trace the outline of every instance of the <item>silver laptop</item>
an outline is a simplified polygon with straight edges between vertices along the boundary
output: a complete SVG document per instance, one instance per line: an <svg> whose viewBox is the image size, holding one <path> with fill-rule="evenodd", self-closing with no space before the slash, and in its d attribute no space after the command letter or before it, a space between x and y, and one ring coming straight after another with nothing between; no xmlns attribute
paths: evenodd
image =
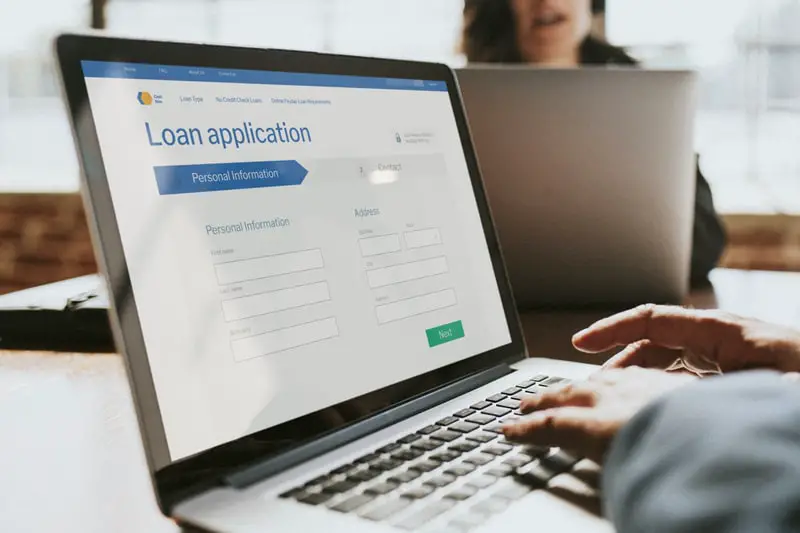
<svg viewBox="0 0 800 533"><path fill-rule="evenodd" d="M592 68L571 70L481 66L458 70L457 75L478 157L516 300L522 308L557 306L622 306L649 302L680 303L688 290L695 187L693 141L695 98L695 76L690 72Z"/></svg>
<svg viewBox="0 0 800 533"><path fill-rule="evenodd" d="M551 484L571 475L579 458L559 449L516 447L503 440L498 427L518 415L519 400L568 379L582 379L595 367L527 356L452 71L442 65L290 52L64 35L57 40L56 49L84 176L83 191L100 264L109 286L112 329L127 366L156 497L163 513L184 524L212 531L251 532L496 531L501 528L571 531L608 530L608 523L550 493Z"/></svg>

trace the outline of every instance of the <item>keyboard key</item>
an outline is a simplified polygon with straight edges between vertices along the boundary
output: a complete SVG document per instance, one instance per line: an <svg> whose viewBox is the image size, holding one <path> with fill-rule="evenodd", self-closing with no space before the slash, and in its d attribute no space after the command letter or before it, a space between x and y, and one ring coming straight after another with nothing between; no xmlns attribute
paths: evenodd
<svg viewBox="0 0 800 533"><path fill-rule="evenodd" d="M510 397L511 399L516 400L521 402L523 400L527 397L531 396L531 394L525 391L518 393Z"/></svg>
<svg viewBox="0 0 800 533"><path fill-rule="evenodd" d="M409 469L409 470L402 472L391 477L387 479L388 482L395 483L399 485L402 484L408 483L420 477L421 473L418 471L413 469Z"/></svg>
<svg viewBox="0 0 800 533"><path fill-rule="evenodd" d="M467 440L480 443L484 443L489 442L496 439L497 435L491 433L481 432L482 433L477 433L469 435L466 438Z"/></svg>
<svg viewBox="0 0 800 533"><path fill-rule="evenodd" d="M543 465L552 470L559 472L559 473L568 471L581 460L562 450L559 450L541 460Z"/></svg>
<svg viewBox="0 0 800 533"><path fill-rule="evenodd" d="M416 449L401 449L391 455L391 458L400 461L407 461L412 460L418 458L425 453L421 451Z"/></svg>
<svg viewBox="0 0 800 533"><path fill-rule="evenodd" d="M482 449L482 452L485 453L497 456L501 456L506 454L510 452L514 447L498 444L493 444L495 445L488 446Z"/></svg>
<svg viewBox="0 0 800 533"><path fill-rule="evenodd" d="M344 513L348 513L352 512L374 500L375 496L368 494L358 494L347 499L330 508L333 510Z"/></svg>
<svg viewBox="0 0 800 533"><path fill-rule="evenodd" d="M505 395L501 394L496 394L487 398L486 397L486 401L494 403L502 401L506 398Z"/></svg>
<svg viewBox="0 0 800 533"><path fill-rule="evenodd" d="M426 427L425 427L417 431L418 434L424 435L428 435L437 432L435 431L439 431L440 427L435 425L431 425Z"/></svg>
<svg viewBox="0 0 800 533"><path fill-rule="evenodd" d="M454 416L450 416L436 422L437 425L442 426L448 426L456 422L458 422L458 418Z"/></svg>
<svg viewBox="0 0 800 533"><path fill-rule="evenodd" d="M398 439L398 441L397 442L401 444L410 444L419 440L423 437L422 436L417 434L410 434Z"/></svg>
<svg viewBox="0 0 800 533"><path fill-rule="evenodd" d="M345 480L337 482L328 485L324 487L323 492L334 494L338 494L346 492L353 489L360 484L356 481L352 481Z"/></svg>
<svg viewBox="0 0 800 533"><path fill-rule="evenodd" d="M301 487L297 487L299 488L294 488L279 495L279 497L285 499L292 499L306 495L306 490Z"/></svg>
<svg viewBox="0 0 800 533"><path fill-rule="evenodd" d="M486 409L482 411L483 414L488 415L495 417L501 417L506 415L510 413L512 409L503 408L495 406Z"/></svg>
<svg viewBox="0 0 800 533"><path fill-rule="evenodd" d="M428 460L425 460L418 462L411 465L410 468L424 473L430 472L434 470L440 466L440 463Z"/></svg>
<svg viewBox="0 0 800 533"><path fill-rule="evenodd" d="M495 421L495 417L490 415L477 413L467 418L467 422L473 423L475 424L484 425Z"/></svg>
<svg viewBox="0 0 800 533"><path fill-rule="evenodd" d="M503 427L504 423L497 423L490 426L484 427L484 431L493 433L498 434L498 435L503 434Z"/></svg>
<svg viewBox="0 0 800 533"><path fill-rule="evenodd" d="M459 465L453 466L444 471L445 474L449 474L457 477L461 477L467 475L471 473L475 470L475 466L470 464L465 463Z"/></svg>
<svg viewBox="0 0 800 533"><path fill-rule="evenodd" d="M462 487L445 495L445 498L457 501L462 501L466 500L475 495L479 490L468 485Z"/></svg>
<svg viewBox="0 0 800 533"><path fill-rule="evenodd" d="M520 401L509 398L497 404L498 407L506 408L512 410L518 409L520 406Z"/></svg>
<svg viewBox="0 0 800 533"><path fill-rule="evenodd" d="M411 445L411 449L419 450L423 451L431 451L436 449L443 445L443 443L429 439L417 442Z"/></svg>
<svg viewBox="0 0 800 533"><path fill-rule="evenodd" d="M370 468L383 472L387 472L396 468L402 465L403 461L392 459L380 459L370 464Z"/></svg>
<svg viewBox="0 0 800 533"><path fill-rule="evenodd" d="M324 475L311 480L305 484L305 487L308 488L318 485L322 485L330 482L332 477L328 475Z"/></svg>
<svg viewBox="0 0 800 533"><path fill-rule="evenodd" d="M486 471L486 474L500 478L508 476L512 474L516 470L506 465L499 464L501 465L497 465Z"/></svg>
<svg viewBox="0 0 800 533"><path fill-rule="evenodd" d="M430 438L446 442L451 442L461 437L460 433L444 429L430 435Z"/></svg>
<svg viewBox="0 0 800 533"><path fill-rule="evenodd" d="M526 389L535 385L535 383L533 380L529 380L521 383L517 385L517 388L524 389Z"/></svg>
<svg viewBox="0 0 800 533"><path fill-rule="evenodd" d="M444 487L452 483L456 480L455 476L448 474L444 474L430 478L424 482L424 484L438 488Z"/></svg>
<svg viewBox="0 0 800 533"><path fill-rule="evenodd" d="M369 469L364 469L353 473L348 476L346 480L353 482L363 482L370 481L381 475L381 472L375 470Z"/></svg>
<svg viewBox="0 0 800 533"><path fill-rule="evenodd" d="M550 376L540 374L530 379L530 381L532 381L536 383L539 383L548 379L549 377Z"/></svg>
<svg viewBox="0 0 800 533"><path fill-rule="evenodd" d="M514 501L523 497L532 491L531 487L525 484L519 483L515 483L494 493L493 497Z"/></svg>
<svg viewBox="0 0 800 533"><path fill-rule="evenodd" d="M546 486L548 482L559 474L559 473L550 469L539 462L530 467L526 467L523 471L518 473L523 480L530 484L537 486Z"/></svg>
<svg viewBox="0 0 800 533"><path fill-rule="evenodd" d="M541 386L550 386L563 383L565 384L568 381L564 378L558 377L551 377L538 384Z"/></svg>
<svg viewBox="0 0 800 533"><path fill-rule="evenodd" d="M476 411L472 409L464 409L462 410L457 412L452 415L461 418L466 418L474 414Z"/></svg>
<svg viewBox="0 0 800 533"><path fill-rule="evenodd" d="M519 468L532 462L535 459L525 454L518 454L518 455L508 458L502 461L502 463L512 467L513 468Z"/></svg>
<svg viewBox="0 0 800 533"><path fill-rule="evenodd" d="M393 452L401 448L401 445L397 443L391 443L377 450L376 449L376 453L383 454L385 454Z"/></svg>
<svg viewBox="0 0 800 533"><path fill-rule="evenodd" d="M492 461L495 457L491 455L482 453L479 453L468 457L463 461L477 466L481 466L487 464Z"/></svg>
<svg viewBox="0 0 800 533"><path fill-rule="evenodd" d="M486 488L496 483L498 478L496 476L486 475L482 475L470 479L467 484L478 489Z"/></svg>
<svg viewBox="0 0 800 533"><path fill-rule="evenodd" d="M536 386L526 389L526 393L529 395L537 395L547 390L545 388L535 387Z"/></svg>
<svg viewBox="0 0 800 533"><path fill-rule="evenodd" d="M380 459L380 454L372 453L365 455L355 460L354 463L358 464L362 464L369 463L378 459Z"/></svg>
<svg viewBox="0 0 800 533"><path fill-rule="evenodd" d="M455 505L455 501L451 500L444 500L436 502L409 516L397 523L397 528L408 530L415 530L424 526L445 512L449 510Z"/></svg>
<svg viewBox="0 0 800 533"><path fill-rule="evenodd" d="M397 498L389 501L360 515L364 518L375 521L380 521L385 520L396 514L411 505L412 500L407 498Z"/></svg>
<svg viewBox="0 0 800 533"><path fill-rule="evenodd" d="M502 512L507 508L509 504L508 500L492 497L474 505L471 509L472 511L480 514L491 515L497 514Z"/></svg>
<svg viewBox="0 0 800 533"><path fill-rule="evenodd" d="M478 411L482 410L492 405L492 403L487 401L481 401L471 406L471 409Z"/></svg>
<svg viewBox="0 0 800 533"><path fill-rule="evenodd" d="M507 396L512 396L522 391L521 390L521 389L517 387L512 387L501 392L503 394Z"/></svg>
<svg viewBox="0 0 800 533"><path fill-rule="evenodd" d="M434 492L435 488L432 486L427 485L423 485L407 491L402 494L402 498L407 498L413 500L417 500L422 499Z"/></svg>
<svg viewBox="0 0 800 533"><path fill-rule="evenodd" d="M384 495L389 493L397 489L399 485L392 483L386 482L374 485L366 489L365 493L377 495Z"/></svg>
<svg viewBox="0 0 800 533"><path fill-rule="evenodd" d="M463 441L449 447L448 449L454 451L464 453L472 451L478 447L478 444L473 442Z"/></svg>
<svg viewBox="0 0 800 533"><path fill-rule="evenodd" d="M469 422L461 421L453 424L447 428L451 431L462 433L470 433L478 429L479 429L480 425Z"/></svg>
<svg viewBox="0 0 800 533"><path fill-rule="evenodd" d="M447 450L430 456L430 460L439 462L443 463L452 461L460 457L461 453L456 451L451 450Z"/></svg>
<svg viewBox="0 0 800 533"><path fill-rule="evenodd" d="M346 475L351 473L359 468L359 466L354 464L348 464L333 470L328 474L333 475L342 475L342 474Z"/></svg>
<svg viewBox="0 0 800 533"><path fill-rule="evenodd" d="M540 457L546 455L550 452L550 448L546 446L530 445L525 446L525 453L534 457Z"/></svg>
<svg viewBox="0 0 800 533"><path fill-rule="evenodd" d="M297 499L297 501L307 504L312 505L319 505L324 503L331 499L334 495L330 493L320 492L315 493L311 493Z"/></svg>

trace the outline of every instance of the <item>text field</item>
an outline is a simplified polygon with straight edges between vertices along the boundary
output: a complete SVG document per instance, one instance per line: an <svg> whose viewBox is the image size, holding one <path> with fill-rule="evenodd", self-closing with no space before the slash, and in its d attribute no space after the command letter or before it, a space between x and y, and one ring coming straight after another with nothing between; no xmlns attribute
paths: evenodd
<svg viewBox="0 0 800 533"><path fill-rule="evenodd" d="M362 256L367 257L400 251L401 249L400 239L398 234L389 235L359 239L359 244Z"/></svg>
<svg viewBox="0 0 800 533"><path fill-rule="evenodd" d="M403 300L376 307L376 314L379 324L383 324L442 309L456 305L457 301L456 295L453 289L446 290Z"/></svg>
<svg viewBox="0 0 800 533"><path fill-rule="evenodd" d="M330 294L327 281L316 283L227 300L222 302L223 313L225 320L229 322L319 303L330 300Z"/></svg>
<svg viewBox="0 0 800 533"><path fill-rule="evenodd" d="M243 361L311 344L339 336L338 324L333 316L325 319L298 325L246 338L230 341L235 361Z"/></svg>
<svg viewBox="0 0 800 533"><path fill-rule="evenodd" d="M438 228L427 229L407 232L404 235L407 248L411 249L420 248L442 244L441 234Z"/></svg>
<svg viewBox="0 0 800 533"><path fill-rule="evenodd" d="M378 288L390 285L442 274L448 272L448 264L445 256L430 259L418 261L387 267L371 270L367 272L368 281L370 288Z"/></svg>
<svg viewBox="0 0 800 533"><path fill-rule="evenodd" d="M224 263L215 265L218 282L223 285L228 284L253 280L296 272L300 272L324 267L321 249L303 251L286 253Z"/></svg>

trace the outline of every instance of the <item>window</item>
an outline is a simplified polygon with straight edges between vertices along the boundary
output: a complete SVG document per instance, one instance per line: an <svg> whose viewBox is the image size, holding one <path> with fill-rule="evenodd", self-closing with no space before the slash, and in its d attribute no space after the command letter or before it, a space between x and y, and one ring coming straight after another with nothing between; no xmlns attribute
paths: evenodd
<svg viewBox="0 0 800 533"><path fill-rule="evenodd" d="M698 69L701 77L700 97L697 127L697 144L704 172L713 186L719 209L725 212L783 212L800 213L800 61L800 1L789 0L609 0L607 12L607 37L612 43L625 46L648 66Z"/></svg>
<svg viewBox="0 0 800 533"><path fill-rule="evenodd" d="M89 26L90 9L89 0L2 0L3 4L0 20L0 189L6 191L68 191L77 189L79 173L65 110L60 98L51 57L51 40L56 31L66 29L83 29Z"/></svg>

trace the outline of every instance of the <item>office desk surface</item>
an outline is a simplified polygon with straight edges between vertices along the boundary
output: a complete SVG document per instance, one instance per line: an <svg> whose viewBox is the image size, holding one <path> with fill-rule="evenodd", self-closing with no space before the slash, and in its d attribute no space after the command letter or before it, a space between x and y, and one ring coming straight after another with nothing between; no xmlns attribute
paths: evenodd
<svg viewBox="0 0 800 533"><path fill-rule="evenodd" d="M57 531L62 533L127 532L175 532L179 528L159 514L150 488L132 405L120 358L114 355L82 355L26 352L0 352L0 425L3 435L0 439L0 532ZM699 307L713 307L716 302L724 310L800 327L800 274L731 271L719 270L712 275L714 290L695 292L687 303ZM559 355L570 357L569 338L574 331L589 324L598 315L590 313L532 313L522 317L532 355Z"/></svg>

